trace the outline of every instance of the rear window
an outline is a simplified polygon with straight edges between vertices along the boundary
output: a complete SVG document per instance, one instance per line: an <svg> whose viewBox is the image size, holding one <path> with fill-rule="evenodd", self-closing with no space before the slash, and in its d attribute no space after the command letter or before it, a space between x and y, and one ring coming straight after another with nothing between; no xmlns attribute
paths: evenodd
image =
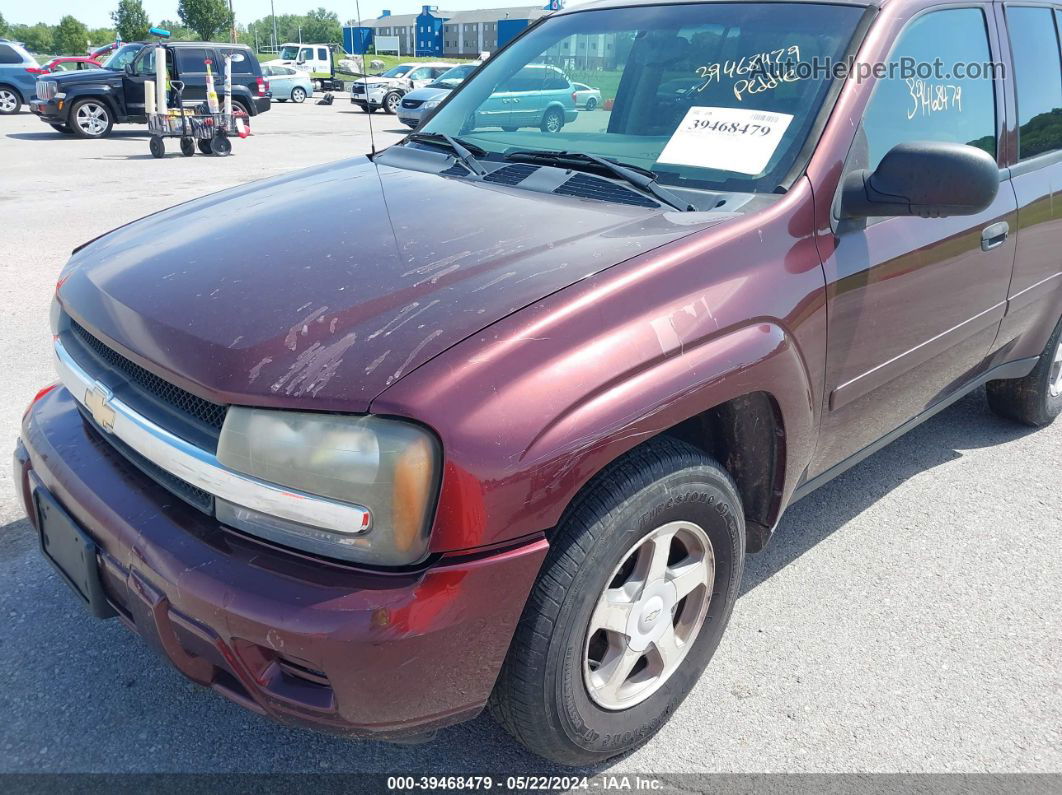
<svg viewBox="0 0 1062 795"><path fill-rule="evenodd" d="M17 51L14 47L6 44L0 44L0 64L21 64L24 60L22 54Z"/></svg>
<svg viewBox="0 0 1062 795"><path fill-rule="evenodd" d="M523 68L504 85L499 90L514 92L527 92L549 90L565 89L569 87L568 79L558 70L546 67L529 66Z"/></svg>
<svg viewBox="0 0 1062 795"><path fill-rule="evenodd" d="M232 61L232 74L251 74L256 75L261 74L261 68L258 61L250 51L245 49L235 49L228 48L221 50L221 56L237 53L244 56L243 61ZM223 68L223 63L217 68Z"/></svg>
<svg viewBox="0 0 1062 795"><path fill-rule="evenodd" d="M1053 13L1050 8L1008 7L1006 11L1012 46L1019 130L1019 159L1025 159L1062 148L1062 72L1060 68L1059 43L1055 29Z"/></svg>
<svg viewBox="0 0 1062 795"><path fill-rule="evenodd" d="M203 48L175 48L176 62L176 67L179 73L185 73L206 72L206 66L205 62L208 57L208 51ZM217 70L217 64L211 62L211 69L216 72Z"/></svg>

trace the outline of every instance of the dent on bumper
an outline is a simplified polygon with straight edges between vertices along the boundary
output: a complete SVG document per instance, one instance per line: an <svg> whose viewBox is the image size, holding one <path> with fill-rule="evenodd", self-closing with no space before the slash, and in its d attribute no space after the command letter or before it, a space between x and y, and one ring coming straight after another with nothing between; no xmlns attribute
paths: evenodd
<svg viewBox="0 0 1062 795"><path fill-rule="evenodd" d="M29 509L33 487L47 489L98 544L103 586L123 622L161 652L188 677L253 710L283 722L357 735L389 736L428 730L471 717L481 710L493 686L526 597L547 550L542 539L489 556L440 561L423 572L387 575L304 558L234 533L171 495L128 462L81 417L70 394L60 387L37 402L25 420L15 457L16 485Z"/></svg>

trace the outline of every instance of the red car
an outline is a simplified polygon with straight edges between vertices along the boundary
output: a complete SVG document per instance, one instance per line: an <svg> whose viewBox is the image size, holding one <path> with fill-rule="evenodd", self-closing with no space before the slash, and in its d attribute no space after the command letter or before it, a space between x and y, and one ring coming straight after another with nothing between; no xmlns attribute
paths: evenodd
<svg viewBox="0 0 1062 795"><path fill-rule="evenodd" d="M64 56L54 58L35 69L28 69L31 73L42 74L48 74L57 72L74 71L78 71L102 68L102 63L90 57L80 57Z"/></svg>
<svg viewBox="0 0 1062 795"><path fill-rule="evenodd" d="M504 727L533 751L563 763L590 764L638 747L667 722L710 662L738 598L746 556L766 546L787 506L973 390L983 388L998 415L1038 428L1062 414L1062 216L1053 207L1062 176L1062 66L1051 4L906 0L705 2L609 0L556 12L522 32L434 108L418 131L386 150L222 191L127 224L76 249L60 276L50 321L61 385L43 390L27 410L15 456L16 482L47 557L95 616L117 616L189 677L251 710L286 723L383 738L430 731L489 709ZM554 102L575 62L596 70L611 109L536 128L523 123ZM1030 477L1058 490L1058 456L1029 463ZM786 676L786 659L764 668Z"/></svg>

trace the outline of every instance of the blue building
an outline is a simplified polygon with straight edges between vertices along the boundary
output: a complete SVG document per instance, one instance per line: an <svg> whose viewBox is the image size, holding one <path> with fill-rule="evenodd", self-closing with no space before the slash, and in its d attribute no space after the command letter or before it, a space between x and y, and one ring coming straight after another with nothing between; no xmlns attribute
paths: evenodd
<svg viewBox="0 0 1062 795"><path fill-rule="evenodd" d="M563 5L559 0L552 0L548 4L454 12L441 11L435 6L422 6L419 14L394 15L384 10L379 18L368 20L360 20L356 25L344 27L344 47L353 54L373 53L373 46L380 37L397 37L401 56L431 56L476 58L483 52L493 53L534 21Z"/></svg>
<svg viewBox="0 0 1062 795"><path fill-rule="evenodd" d="M427 55L440 56L444 54L442 30L446 17L436 16L438 8L425 5L416 19L416 27L414 57Z"/></svg>

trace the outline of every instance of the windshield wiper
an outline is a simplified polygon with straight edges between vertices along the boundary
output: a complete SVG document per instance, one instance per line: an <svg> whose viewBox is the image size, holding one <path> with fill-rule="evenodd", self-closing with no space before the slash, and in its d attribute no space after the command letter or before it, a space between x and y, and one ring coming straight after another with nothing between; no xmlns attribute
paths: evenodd
<svg viewBox="0 0 1062 795"><path fill-rule="evenodd" d="M518 150L505 153L503 158L519 162L539 163L581 170L604 170L613 176L623 180L671 207L680 211L696 211L696 207L659 185L655 172L630 164L621 163L589 153L545 150Z"/></svg>
<svg viewBox="0 0 1062 795"><path fill-rule="evenodd" d="M485 168L478 161L475 156L485 156L487 152L474 144L468 143L444 133L427 133L413 132L405 137L409 140L446 146L453 151L459 161L474 174L481 176L487 173Z"/></svg>

